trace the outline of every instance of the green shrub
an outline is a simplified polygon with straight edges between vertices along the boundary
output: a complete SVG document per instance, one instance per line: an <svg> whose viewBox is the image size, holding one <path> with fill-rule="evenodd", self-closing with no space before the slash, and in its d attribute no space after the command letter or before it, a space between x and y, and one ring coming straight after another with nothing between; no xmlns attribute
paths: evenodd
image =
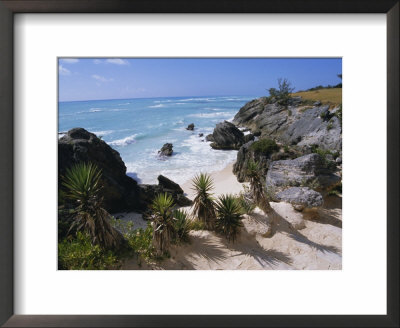
<svg viewBox="0 0 400 328"><path fill-rule="evenodd" d="M146 229L138 228L140 229L132 229L127 231L124 235L128 242L129 247L129 251L134 252L137 256L146 261L150 259L155 257L155 250L153 246L153 227L149 222Z"/></svg>
<svg viewBox="0 0 400 328"><path fill-rule="evenodd" d="M242 210L242 213L245 214L249 215L253 212L256 207L256 206L253 202L246 198L244 194L242 193L236 199Z"/></svg>
<svg viewBox="0 0 400 328"><path fill-rule="evenodd" d="M333 127L333 123L331 122L329 122L327 126L327 129L328 131L332 129Z"/></svg>
<svg viewBox="0 0 400 328"><path fill-rule="evenodd" d="M342 184L340 181L340 183L336 185L328 192L328 196L338 196L342 194Z"/></svg>
<svg viewBox="0 0 400 328"><path fill-rule="evenodd" d="M257 141L252 144L251 144L250 148L256 153L262 154L269 155L275 152L279 151L279 148L275 141L271 139L266 138Z"/></svg>
<svg viewBox="0 0 400 328"><path fill-rule="evenodd" d="M86 233L78 232L75 239L64 239L58 243L58 268L61 270L80 270L113 269L118 268L120 265L118 258L111 250L105 250L98 245L92 245L90 236Z"/></svg>
<svg viewBox="0 0 400 328"><path fill-rule="evenodd" d="M202 230L206 230L206 227L204 222L203 221L195 220L189 220L189 230L199 231Z"/></svg>

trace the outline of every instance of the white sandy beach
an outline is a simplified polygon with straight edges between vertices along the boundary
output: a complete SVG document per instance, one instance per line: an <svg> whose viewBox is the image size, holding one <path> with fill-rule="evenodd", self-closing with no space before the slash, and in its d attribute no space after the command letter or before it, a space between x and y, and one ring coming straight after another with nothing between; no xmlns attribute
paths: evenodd
<svg viewBox="0 0 400 328"><path fill-rule="evenodd" d="M262 269L314 269L318 270L341 269L342 265L342 219L341 198L332 196L325 199L324 205L318 212L320 218L308 218L306 214L295 211L289 203L270 203L279 215L275 234L269 238L265 238L259 233L268 222L268 218L258 208L252 216L245 216L240 235L234 243L228 243L225 238L209 231L190 231L190 244L171 247L171 257L159 263L148 264L142 263L139 267L137 260L133 259L125 262L122 269L168 269L172 270L189 269L203 270ZM232 163L222 171L211 173L215 184L214 194L217 196L224 193L238 193L243 190L242 184L237 181L236 177L232 172ZM133 220L135 227L143 227L147 223L137 214L128 213L124 218ZM190 180L181 186L189 198L193 199L193 193ZM297 229L293 229L293 225L297 226Z"/></svg>

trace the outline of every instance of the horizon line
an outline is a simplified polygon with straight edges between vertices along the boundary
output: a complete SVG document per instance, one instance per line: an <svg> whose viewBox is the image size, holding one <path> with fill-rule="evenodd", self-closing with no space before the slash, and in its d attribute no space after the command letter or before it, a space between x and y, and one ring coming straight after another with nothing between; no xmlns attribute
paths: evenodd
<svg viewBox="0 0 400 328"><path fill-rule="evenodd" d="M58 103L67 102L76 102L93 101L97 101L116 100L121 100L140 99L145 99L164 98L175 98L194 97L220 97L239 96L245 96L252 97L256 95L237 95L231 94L233 95L200 95L194 96L196 95L180 96L167 96L147 97L142 97L122 98L117 98L97 99L75 100L64 100L62 101L58 100Z"/></svg>

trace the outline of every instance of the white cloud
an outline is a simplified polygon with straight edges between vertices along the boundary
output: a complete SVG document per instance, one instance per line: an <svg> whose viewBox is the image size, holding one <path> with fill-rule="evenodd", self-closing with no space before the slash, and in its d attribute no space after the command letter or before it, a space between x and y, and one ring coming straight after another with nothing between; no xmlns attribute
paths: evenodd
<svg viewBox="0 0 400 328"><path fill-rule="evenodd" d="M102 76L95 74L91 76L93 77L91 78L93 78L101 82L110 82L114 80L112 78L108 79Z"/></svg>
<svg viewBox="0 0 400 328"><path fill-rule="evenodd" d="M79 61L78 59L74 58L64 58L59 60L64 63L71 64L78 63Z"/></svg>
<svg viewBox="0 0 400 328"><path fill-rule="evenodd" d="M119 65L129 65L129 62L126 60L125 60L118 58L114 58L110 59L107 59L106 62L109 63Z"/></svg>
<svg viewBox="0 0 400 328"><path fill-rule="evenodd" d="M71 73L71 71L65 68L61 65L59 65L59 74L62 75L70 75Z"/></svg>

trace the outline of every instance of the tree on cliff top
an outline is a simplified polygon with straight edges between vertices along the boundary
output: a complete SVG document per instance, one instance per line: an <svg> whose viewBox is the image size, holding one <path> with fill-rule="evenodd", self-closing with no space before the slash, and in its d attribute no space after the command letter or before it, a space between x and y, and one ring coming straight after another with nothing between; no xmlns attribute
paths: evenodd
<svg viewBox="0 0 400 328"><path fill-rule="evenodd" d="M291 97L290 95L294 90L294 86L293 88L291 84L285 77L284 79L280 78L278 80L278 89L274 88L272 88L268 89L269 95L269 99L275 98L277 102L281 105L287 105Z"/></svg>

